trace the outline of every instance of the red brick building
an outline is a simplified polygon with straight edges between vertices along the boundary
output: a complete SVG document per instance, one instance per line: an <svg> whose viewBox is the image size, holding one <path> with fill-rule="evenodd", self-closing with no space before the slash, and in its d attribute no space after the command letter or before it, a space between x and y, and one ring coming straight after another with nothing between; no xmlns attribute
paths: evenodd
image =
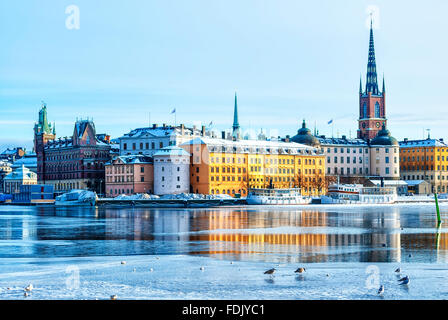
<svg viewBox="0 0 448 320"><path fill-rule="evenodd" d="M65 192L74 189L87 189L95 191L98 193L104 193L105 185L105 163L110 160L110 145L109 136L105 135L97 135L94 123L90 120L78 120L75 124L73 136L56 139L54 127L52 133L49 133L51 129L47 122L46 106L44 105L39 114L39 121L35 126L35 151L37 155L37 168L38 180L40 184L49 184L54 186L56 192Z"/></svg>

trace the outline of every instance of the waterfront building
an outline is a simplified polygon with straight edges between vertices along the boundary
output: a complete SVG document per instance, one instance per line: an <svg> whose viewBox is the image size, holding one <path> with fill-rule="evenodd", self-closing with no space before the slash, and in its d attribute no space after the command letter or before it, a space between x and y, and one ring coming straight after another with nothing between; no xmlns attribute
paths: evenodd
<svg viewBox="0 0 448 320"><path fill-rule="evenodd" d="M321 152L325 155L326 175L334 178L339 177L345 183L359 183L366 184L368 178L399 179L399 145L396 139L390 136L390 132L383 127L376 138L368 141L358 138L354 139L350 139L345 136L338 138L328 138L323 135L317 137L312 135L310 130L306 127L305 121L304 121L296 136L291 138L292 141L320 148ZM337 179L332 179L333 183Z"/></svg>
<svg viewBox="0 0 448 320"><path fill-rule="evenodd" d="M430 193L438 192L439 193L448 193L448 145L441 139L431 139L429 136L427 139L417 140L411 140L405 139L399 143L400 145L400 166L401 178L407 181L411 184L415 184L415 181L423 180L429 183L431 187Z"/></svg>
<svg viewBox="0 0 448 320"><path fill-rule="evenodd" d="M0 193L4 192L3 191L3 183L4 177L13 171L11 165L12 164L7 161L0 160Z"/></svg>
<svg viewBox="0 0 448 320"><path fill-rule="evenodd" d="M140 193L153 193L154 187L153 158L141 155L134 155L130 156L118 156L105 164L106 197L115 197L122 194L129 195Z"/></svg>
<svg viewBox="0 0 448 320"><path fill-rule="evenodd" d="M227 194L231 196L247 196L249 188L287 188L300 187L303 195L316 195L323 194L325 189L325 159L319 149L294 142L247 140L234 140L200 137L191 140L181 145L185 150L191 154L190 177L190 191L195 193L208 194Z"/></svg>
<svg viewBox="0 0 448 320"><path fill-rule="evenodd" d="M104 192L105 185L104 180L105 176L104 169L104 164L110 160L110 141L109 136L103 134L97 136L95 126L92 120L77 120L74 127L73 136L56 139L56 134L54 126L52 130L47 121L47 110L45 104L39 112L39 120L34 129L35 137L35 151L37 155L37 172L39 184L49 184L54 186L56 192L65 192L75 189L88 189L100 193Z"/></svg>
<svg viewBox="0 0 448 320"><path fill-rule="evenodd" d="M169 146L164 148L163 148L154 154L154 193L158 195L188 193L190 192L190 153L187 152L182 148L175 146Z"/></svg>
<svg viewBox="0 0 448 320"><path fill-rule="evenodd" d="M193 138L203 136L209 135L210 133L206 131L205 125L199 129L195 126L188 128L183 124L177 126L173 126L164 124L160 127L154 123L152 127L138 128L133 130L119 138L118 138L120 146L120 155L139 155L152 156L157 152L167 146L177 146Z"/></svg>
<svg viewBox="0 0 448 320"><path fill-rule="evenodd" d="M33 185L37 184L37 174L29 170L29 169L22 165L21 167L13 171L4 177L3 182L3 188L5 193L9 194L13 194L20 193L20 189L22 185Z"/></svg>

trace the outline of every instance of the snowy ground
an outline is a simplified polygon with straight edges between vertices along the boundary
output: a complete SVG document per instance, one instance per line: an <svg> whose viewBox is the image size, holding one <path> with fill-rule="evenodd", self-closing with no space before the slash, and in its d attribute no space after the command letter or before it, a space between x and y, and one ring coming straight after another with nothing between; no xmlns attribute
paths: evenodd
<svg viewBox="0 0 448 320"><path fill-rule="evenodd" d="M110 295L117 295L118 299L254 299L448 299L448 268L447 264L343 263L326 263L299 264L307 269L303 275L294 274L297 264L271 264L259 262L243 262L182 255L166 256L104 257L41 259L37 261L30 259L8 259L1 261L0 290L0 299L110 299ZM397 283L398 276L394 271L397 266L401 266L403 275L409 275L411 282L406 287ZM34 288L30 296L25 297L23 288L32 283ZM264 274L264 271L274 266L278 270L273 277ZM378 284L383 284L386 288L383 296L377 296ZM379 270L378 283L375 283L376 266ZM79 272L79 283L76 276Z"/></svg>

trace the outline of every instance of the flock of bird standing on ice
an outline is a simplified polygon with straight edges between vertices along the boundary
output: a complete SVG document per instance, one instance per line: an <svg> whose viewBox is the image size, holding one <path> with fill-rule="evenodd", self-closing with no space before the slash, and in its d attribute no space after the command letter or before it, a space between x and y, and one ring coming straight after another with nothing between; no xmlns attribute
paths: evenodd
<svg viewBox="0 0 448 320"><path fill-rule="evenodd" d="M395 272L400 279L398 279L399 286L400 285L407 285L410 283L410 279L407 275L403 277L401 277L401 268L396 268ZM31 295L31 293L34 288L33 284L30 284L24 288L24 296L27 297ZM265 271L264 274L271 275L269 276L274 277L274 274L277 269L273 268L270 269ZM302 274L306 272L306 269L303 267L299 267L293 272L298 274ZM381 285L378 290L377 294L379 295L383 295L384 291L385 290L384 285ZM116 295L111 295L110 298L112 300L117 300L118 296ZM202 265L199 270L204 271L205 269ZM126 264L126 261L121 261L121 264L124 265ZM154 271L153 268L150 268L149 271L152 272ZM137 271L134 267L133 272ZM327 274L325 275L328 277L331 275ZM160 257L156 257L157 260ZM9 290L12 288L6 288ZM233 264L233 262L229 263Z"/></svg>

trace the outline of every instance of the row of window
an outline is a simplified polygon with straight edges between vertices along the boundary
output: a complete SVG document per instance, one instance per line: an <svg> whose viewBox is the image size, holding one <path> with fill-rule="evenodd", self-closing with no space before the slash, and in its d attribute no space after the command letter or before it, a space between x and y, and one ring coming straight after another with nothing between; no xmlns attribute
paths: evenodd
<svg viewBox="0 0 448 320"><path fill-rule="evenodd" d="M139 150L155 150L156 143L152 141L150 146L150 143L148 142L145 143L141 142L139 144L135 143L132 143L132 150L137 150L137 146L139 146ZM123 143L123 150L128 150L128 145L127 143ZM164 143L160 141L158 145L161 150L164 146ZM151 148L149 147L151 146Z"/></svg>

